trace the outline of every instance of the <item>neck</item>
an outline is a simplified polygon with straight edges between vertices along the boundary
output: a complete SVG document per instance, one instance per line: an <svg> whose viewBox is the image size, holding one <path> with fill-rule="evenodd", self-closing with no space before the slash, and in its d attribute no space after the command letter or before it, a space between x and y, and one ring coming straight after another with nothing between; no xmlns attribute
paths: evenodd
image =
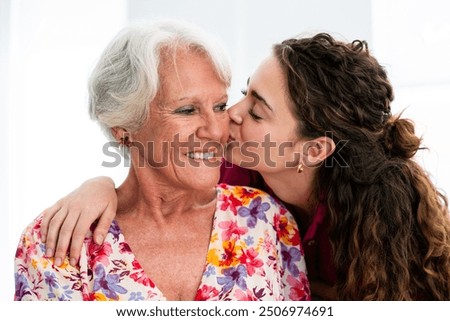
<svg viewBox="0 0 450 321"><path fill-rule="evenodd" d="M288 169L284 171L275 173L261 173L262 176L267 185L271 188L277 197L285 203L294 207L297 212L308 215L313 215L315 207L312 196L312 179L313 172L305 169L305 171L301 173L297 173L295 169Z"/></svg>
<svg viewBox="0 0 450 321"><path fill-rule="evenodd" d="M165 179L152 169L145 168L136 170L131 164L129 173L127 177L117 190L118 200L118 214L124 214L133 213L133 214L150 216L154 219L164 221L171 217L175 217L187 213L215 206L216 196L216 190L214 186L207 190L192 190L176 187L172 185Z"/></svg>

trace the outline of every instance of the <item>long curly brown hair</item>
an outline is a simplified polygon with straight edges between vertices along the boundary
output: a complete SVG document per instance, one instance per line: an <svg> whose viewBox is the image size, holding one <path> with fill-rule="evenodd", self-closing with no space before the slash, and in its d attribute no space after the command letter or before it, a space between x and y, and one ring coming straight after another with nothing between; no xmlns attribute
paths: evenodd
<svg viewBox="0 0 450 321"><path fill-rule="evenodd" d="M333 139L337 147L335 151L318 170L314 185L314 195L328 206L329 233L337 272L336 288L339 299L364 300L450 300L450 222L447 198L433 185L424 169L419 166L413 158L421 144L421 139L415 135L413 122L391 114L390 104L394 98L392 87L383 68L369 52L365 41L341 42L326 34L318 34L310 38L290 39L274 46L274 52L287 75L289 93L296 108L294 112L299 122L299 136L314 138L327 135Z"/></svg>

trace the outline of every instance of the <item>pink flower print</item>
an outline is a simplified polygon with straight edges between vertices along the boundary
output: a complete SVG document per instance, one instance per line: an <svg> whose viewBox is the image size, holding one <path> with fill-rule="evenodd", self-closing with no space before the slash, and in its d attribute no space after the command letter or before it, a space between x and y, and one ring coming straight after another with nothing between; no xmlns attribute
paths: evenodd
<svg viewBox="0 0 450 321"><path fill-rule="evenodd" d="M276 252L275 240L267 233L266 233L262 242L262 248L268 253L272 253Z"/></svg>
<svg viewBox="0 0 450 321"><path fill-rule="evenodd" d="M309 282L305 273L301 271L300 276L296 278L291 275L288 275L287 280L287 282L291 287L289 295L289 299L295 301L301 301L310 300L310 293Z"/></svg>
<svg viewBox="0 0 450 321"><path fill-rule="evenodd" d="M238 226L236 221L223 221L218 224L218 226L224 230L222 233L222 238L224 241L228 241L233 237L231 236L235 235L239 238L239 235L244 235L247 233L248 229L247 227L240 227Z"/></svg>
<svg viewBox="0 0 450 321"><path fill-rule="evenodd" d="M255 273L255 269L263 266L263 262L262 260L257 258L259 253L253 248L251 248L246 251L244 250L243 249L242 254L239 258L240 262L246 266L248 275L251 276Z"/></svg>
<svg viewBox="0 0 450 321"><path fill-rule="evenodd" d="M202 286L202 287L198 289L194 300L197 301L206 301L211 300L218 297L219 293L219 291L215 288L211 286L205 285Z"/></svg>
<svg viewBox="0 0 450 321"><path fill-rule="evenodd" d="M146 286L149 286L153 288L155 287L155 285L152 280L148 278L139 262L135 259L132 263L134 273L131 273L130 276L135 282L142 284Z"/></svg>
<svg viewBox="0 0 450 321"><path fill-rule="evenodd" d="M128 243L124 242L120 242L119 245L119 251L121 254L128 253L132 253L130 246L129 247Z"/></svg>
<svg viewBox="0 0 450 321"><path fill-rule="evenodd" d="M253 294L250 289L247 289L245 292L239 289L237 289L235 293L236 299L239 301L256 301L258 300Z"/></svg>
<svg viewBox="0 0 450 321"><path fill-rule="evenodd" d="M90 242L88 246L88 256L91 258L92 262L92 266L97 262L98 262L105 266L108 266L110 261L109 257L112 252L112 248L110 243L105 241L102 245L98 245L93 242Z"/></svg>
<svg viewBox="0 0 450 321"><path fill-rule="evenodd" d="M30 263L33 257L35 257L37 253L37 247L36 243L31 243L26 246L25 248L25 252L23 252L23 248L21 251L16 251L16 257L19 257L19 255L24 259L24 263Z"/></svg>
<svg viewBox="0 0 450 321"><path fill-rule="evenodd" d="M23 249L22 247L18 247L16 251L15 258L22 258L24 253Z"/></svg>
<svg viewBox="0 0 450 321"><path fill-rule="evenodd" d="M235 216L236 214L237 216L237 206L238 208L241 204L241 201L238 199L232 194L228 196L223 194L220 197L220 201L222 202L220 206L221 211L225 211L229 208Z"/></svg>

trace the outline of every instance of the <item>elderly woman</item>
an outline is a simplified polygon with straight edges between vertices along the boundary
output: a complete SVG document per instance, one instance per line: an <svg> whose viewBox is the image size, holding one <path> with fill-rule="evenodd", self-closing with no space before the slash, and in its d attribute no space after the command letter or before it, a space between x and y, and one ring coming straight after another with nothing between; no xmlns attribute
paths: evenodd
<svg viewBox="0 0 450 321"><path fill-rule="evenodd" d="M271 197L257 189L218 185L221 147L228 140L227 88L230 82L230 68L223 52L210 38L192 26L168 21L147 26L141 25L125 29L107 47L94 70L90 80L90 115L130 153L131 165L128 176L118 190L118 209L116 218L100 247L94 242L91 233L84 241L82 255L78 264L69 264L68 260L55 262L45 256L45 246L39 233L42 216L33 221L24 231L16 255L16 300L291 300L309 299L309 288L297 225L289 212Z"/></svg>

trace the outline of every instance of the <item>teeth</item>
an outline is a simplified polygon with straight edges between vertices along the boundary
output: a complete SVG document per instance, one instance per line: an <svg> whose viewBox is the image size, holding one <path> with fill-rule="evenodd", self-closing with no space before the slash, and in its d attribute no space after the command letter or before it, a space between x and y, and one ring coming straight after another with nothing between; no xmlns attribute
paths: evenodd
<svg viewBox="0 0 450 321"><path fill-rule="evenodd" d="M214 157L214 152L203 153L199 152L191 152L187 153L187 155L189 158L200 160L198 159L206 160L210 158Z"/></svg>

